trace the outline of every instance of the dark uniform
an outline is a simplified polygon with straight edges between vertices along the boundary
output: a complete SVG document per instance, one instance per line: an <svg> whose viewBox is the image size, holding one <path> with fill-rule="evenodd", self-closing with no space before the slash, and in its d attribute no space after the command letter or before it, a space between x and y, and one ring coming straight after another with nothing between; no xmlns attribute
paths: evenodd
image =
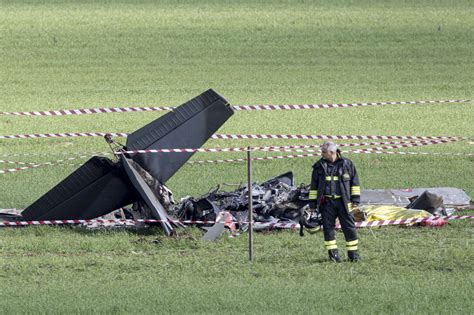
<svg viewBox="0 0 474 315"><path fill-rule="evenodd" d="M342 157L338 153L338 158L335 162L331 162L322 158L313 165L313 169L309 197L309 205L310 209L319 209L321 214L324 232L325 245L329 253L331 260L340 261L337 250L337 246L335 236L335 223L337 217L339 219L346 241L346 246L350 260L359 260L360 258L357 252L358 239L353 217L349 212L354 204L360 204L360 189L359 180L356 169L352 161L346 158ZM333 257L330 255L335 255L338 257Z"/></svg>

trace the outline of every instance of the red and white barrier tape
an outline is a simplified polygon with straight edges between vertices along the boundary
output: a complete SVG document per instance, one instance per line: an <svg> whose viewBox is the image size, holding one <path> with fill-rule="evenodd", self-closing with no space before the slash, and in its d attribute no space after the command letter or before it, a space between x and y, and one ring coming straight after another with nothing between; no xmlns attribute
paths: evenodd
<svg viewBox="0 0 474 315"><path fill-rule="evenodd" d="M421 143L426 143L437 144L451 142L460 141L463 139L457 138L451 138L449 139L441 139L440 141L436 141L436 143L431 143L431 141L422 140L400 141L387 141L373 142L351 143L337 143L337 147L347 147L370 146L393 145L405 145ZM313 145L304 145L282 146L278 146L278 148L287 149L297 149L316 148L320 148L320 144ZM446 153L441 153L444 154Z"/></svg>
<svg viewBox="0 0 474 315"><path fill-rule="evenodd" d="M31 165L22 167L7 169L0 170L0 174L3 174L16 172L24 170L31 169L39 167L44 166L44 164L33 164L35 165Z"/></svg>
<svg viewBox="0 0 474 315"><path fill-rule="evenodd" d="M65 225L88 224L92 224L96 223L100 224L127 223L131 224L140 223L152 223L169 222L187 224L213 224L217 222L213 221L185 220L160 220L150 219L128 220L119 219L109 220L92 219L90 220L52 220L30 221L0 221L0 227L17 226L44 225ZM372 221L360 222L356 222L356 227L361 228L379 226L396 225L400 225L433 221L440 219L449 220L447 221L455 220L474 219L474 216L464 215L466 216L451 215L453 216L420 218L416 218L393 220ZM257 222L261 227L276 228L295 228L299 227L299 224L293 223L275 223ZM240 222L234 221L234 223L249 223L247 222ZM340 225L336 225L336 228L340 229Z"/></svg>
<svg viewBox="0 0 474 315"><path fill-rule="evenodd" d="M460 156L474 156L472 153L457 153L415 152L393 151L389 151L377 148L353 150L342 151L342 153L367 154L415 155L424 155ZM52 162L47 162L38 164L34 164L22 167L0 170L0 174L10 173L37 168L43 166L66 165L75 166L79 166L83 164L63 164L68 160L60 160ZM316 152L318 153L299 154L285 155L261 157L255 157L251 159L254 161L261 161L283 159L299 158L316 157L320 157L320 151L312 150L304 150L311 152ZM207 160L197 160L186 162L189 164L198 164L219 163L242 162L248 161L244 158L239 158L237 159L229 159ZM269 151L304 151L299 149L293 150L283 149L285 150L266 150ZM84 158L88 156L76 157L79 158ZM72 161L73 158L67 159Z"/></svg>
<svg viewBox="0 0 474 315"><path fill-rule="evenodd" d="M380 135L314 135L270 134L213 134L210 139L219 140L255 139L281 139L292 140L296 139L307 140L431 140L450 139L454 138L462 140L468 139L466 137L448 136L408 136L390 135L386 136ZM114 137L127 137L130 133L114 132L71 132L69 133L52 133L34 134L0 135L0 139L27 139L50 138L75 137L104 137L106 134Z"/></svg>
<svg viewBox="0 0 474 315"><path fill-rule="evenodd" d="M451 103L467 103L472 101L470 100L434 100L432 101L400 101L378 102L356 103L346 103L324 104L296 104L274 105L271 104L267 105L247 105L233 106L232 108L237 111L246 110L301 110L310 109L333 108L362 107L369 106L394 105L422 104L428 104Z"/></svg>
<svg viewBox="0 0 474 315"><path fill-rule="evenodd" d="M30 165L22 167L7 169L0 170L0 174L4 174L13 173L21 171L26 170L37 168L43 166L66 165L61 162L46 162L44 163ZM269 157L255 157L251 160L260 161L291 158L317 157L321 154L300 154L298 155L271 156ZM241 158L237 159L229 159L207 160L202 160L188 161L187 164L202 164L215 163L238 162L244 162L248 160ZM83 164L68 164L71 166L79 166Z"/></svg>
<svg viewBox="0 0 474 315"><path fill-rule="evenodd" d="M158 149L136 150L131 150L119 152L115 154L136 154L159 153L185 153L200 152L204 153L229 152L245 152L249 150L252 151L278 151L289 152L293 151L306 152L319 152L319 150L315 150L298 148L298 146L268 146L264 147L260 147L240 148L236 147L232 148L193 148L171 149ZM414 142L405 143L405 142L399 144L386 146L381 146L376 148L362 149L359 151L376 151L392 149L422 146L440 144L457 141L457 139L450 139L448 140L434 140ZM345 152L351 152L350 150Z"/></svg>
<svg viewBox="0 0 474 315"><path fill-rule="evenodd" d="M29 221L4 221L0 222L0 227L7 226L17 226L40 225L65 225L88 224L106 224L121 223L126 224L147 223L151 223L170 222L186 224L215 224L215 221L184 220L168 220L142 219L135 220L123 219L112 219L108 220L104 219L92 219L88 220L51 220Z"/></svg>
<svg viewBox="0 0 474 315"><path fill-rule="evenodd" d="M379 154L400 155L418 155L439 156L451 156L449 157L458 156L474 156L474 153L449 153L427 152L421 152L399 151L377 150L369 150L359 149L361 150L356 150L342 151L342 153L357 154Z"/></svg>
<svg viewBox="0 0 474 315"><path fill-rule="evenodd" d="M244 139L283 139L288 140L292 139L313 140L385 140L444 140L456 138L456 139L463 140L468 139L464 137L450 136L411 136L389 135L323 135L279 134L214 134L211 139L223 139L227 140Z"/></svg>
<svg viewBox="0 0 474 315"><path fill-rule="evenodd" d="M348 151L345 153L352 153L359 154L357 153L368 154L372 153L375 154L410 155L421 155L448 156L452 157L457 156L474 156L474 153L471 154L467 153L441 153L419 152L408 152L386 151L374 151L366 152ZM83 165L83 163L63 163L53 164L49 162L45 164L35 165L35 168L29 167L19 168L3 170L0 170L0 174L3 174L17 172L23 170L33 169L37 168L41 166L69 166L78 167ZM226 159L222 160L198 160L186 162L189 164L194 164L201 165L214 163L239 162L246 162L246 159ZM320 157L320 154L308 154L304 155L288 155L282 156L266 157L252 158L252 160L271 160L278 159L295 158L316 157Z"/></svg>
<svg viewBox="0 0 474 315"><path fill-rule="evenodd" d="M367 151L352 150L348 151L342 151L342 153L357 154L361 153L364 154L379 154L402 155L424 155L447 156L474 156L474 153L442 153L420 152L392 151ZM304 154L283 155L262 157L258 157L250 158L254 161L281 160L280 159L302 158L315 157L320 157L320 154L312 153ZM187 162L190 164L224 163L241 162L245 162L248 160L243 158L239 158L237 159L229 159L207 160L196 160Z"/></svg>
<svg viewBox="0 0 474 315"><path fill-rule="evenodd" d="M112 153L108 152L35 152L31 153L12 153L0 154L0 157L20 157L37 156L41 156L62 155L69 155L69 157L85 156L90 157L100 155L100 156L107 155L112 155Z"/></svg>
<svg viewBox="0 0 474 315"><path fill-rule="evenodd" d="M22 153L0 154L0 157L9 157L32 156L41 156L60 155L64 155L68 154L72 156L83 155L93 156L100 155L112 155L108 152L78 152L74 153L64 152L57 152L41 153L35 152L33 153ZM341 147L373 146L382 145L391 144L389 145L400 144L413 143L426 142L423 140L411 140L409 141L387 141L373 142L351 143L338 143L337 146ZM321 146L318 143L313 145L302 145L280 146L273 146L275 147L285 149L294 149L313 148L317 148ZM451 138L443 138L439 140L455 141L459 141L464 139L457 137L453 137ZM439 153L443 155L447 153Z"/></svg>
<svg viewBox="0 0 474 315"><path fill-rule="evenodd" d="M360 222L356 222L355 225L358 228L363 228L380 226L399 225L428 222L431 221L435 221L439 219L443 219L449 221L453 220L474 219L474 216L457 216L453 215L453 216L438 217L416 218L405 219L393 220L369 221ZM260 229L268 228L269 229L275 228L286 229L292 229L299 228L301 225L294 223L270 223L258 222ZM341 225L339 223L334 227L337 229L341 229Z"/></svg>
<svg viewBox="0 0 474 315"><path fill-rule="evenodd" d="M260 161L273 160L291 158L297 158L316 157L320 157L320 154L299 154L295 155L286 155L276 156L258 157L254 157L250 159L253 161ZM188 164L199 164L216 163L245 162L248 160L244 158L238 158L236 159L228 159L206 160L199 160L189 161Z"/></svg>
<svg viewBox="0 0 474 315"><path fill-rule="evenodd" d="M14 161L6 160L0 160L0 163L10 164L23 165L34 165L39 163L27 162Z"/></svg>
<svg viewBox="0 0 474 315"><path fill-rule="evenodd" d="M30 156L36 156L63 155L70 154L70 158L81 154L81 158L85 157L89 158L97 155L104 156L112 155L112 153L106 152L80 152L76 153L64 152L52 152L50 153L34 153L28 154L30 153L14 154L6 154L0 155L2 157L7 157ZM474 153L470 153L454 152L450 153L440 152L421 152L405 151L401 151L397 152L387 151L386 154L392 154L415 155L422 155L445 156L473 156ZM349 151L344 151L341 153L375 153L377 154L381 152L354 152L357 150L353 150ZM65 165L78 166L83 164L61 164ZM314 147L320 147L318 145Z"/></svg>
<svg viewBox="0 0 474 315"><path fill-rule="evenodd" d="M16 162L18 164L26 164L26 166L8 169L6 169L0 170L0 174L12 173L24 170L32 169L44 166L48 166L63 165L63 163L73 160L85 158L86 158L90 156L79 156L77 157L72 157L64 159L53 161L52 162L36 163Z"/></svg>
<svg viewBox="0 0 474 315"><path fill-rule="evenodd" d="M129 133L116 133L94 132L88 132L78 133L75 132L71 133L55 133L33 134L28 134L8 135L0 136L0 139L26 139L49 138L53 138L74 137L103 137L109 135L115 137L127 137Z"/></svg>
<svg viewBox="0 0 474 315"><path fill-rule="evenodd" d="M242 105L232 106L233 109L237 111L252 110L299 110L310 109L333 108L361 107L370 106L395 105L422 104L460 103L468 103L472 100L424 100L420 101L400 101L378 102L356 103L315 104L293 104L275 105L271 104L265 105ZM19 112L0 112L0 115L21 116L64 116L90 114L113 113L136 112L159 111L169 111L174 109L177 107L164 107L152 106L150 107L125 107L103 108L99 108L60 110L41 111Z"/></svg>

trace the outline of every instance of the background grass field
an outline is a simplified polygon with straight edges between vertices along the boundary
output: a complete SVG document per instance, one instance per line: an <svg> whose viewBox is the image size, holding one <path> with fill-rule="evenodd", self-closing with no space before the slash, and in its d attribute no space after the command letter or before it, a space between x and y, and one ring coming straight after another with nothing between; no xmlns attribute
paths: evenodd
<svg viewBox="0 0 474 315"><path fill-rule="evenodd" d="M234 104L286 104L437 99L473 99L473 7L470 1L203 1L120 2L36 1L18 3L2 0L0 10L0 111L18 111L123 106L175 106L212 87ZM129 232L89 232L62 228L0 229L0 312L156 312L280 312L414 313L427 312L473 312L472 222L456 222L443 229L413 229L391 228L360 231L363 264L326 264L321 234L302 238L291 232L256 235L256 262L250 266L246 260L246 236L209 243L201 242L199 230L184 231L178 239L165 239L157 229L145 234ZM237 112L218 133L251 133L474 136L472 103L428 105L391 105L382 107L274 112ZM474 196L474 171L472 157L359 155L350 155L358 167L363 188L391 188L447 186L461 187ZM0 135L55 132L130 132L163 114L159 112L61 117L0 117ZM28 140L0 140L0 159L35 162L53 161L71 153L108 151L105 142L99 138ZM0 175L0 208L25 207L78 167L66 165ZM168 184L178 197L203 194L216 184L245 182L245 164L185 165ZM254 177L258 182L292 169L298 182L308 183L313 158L254 163ZM209 141L208 147L291 144L308 144L301 141L220 141ZM472 147L467 142L418 148L408 151L472 153ZM243 158L242 154L196 154L194 159ZM41 155L14 157L10 155L35 152Z"/></svg>

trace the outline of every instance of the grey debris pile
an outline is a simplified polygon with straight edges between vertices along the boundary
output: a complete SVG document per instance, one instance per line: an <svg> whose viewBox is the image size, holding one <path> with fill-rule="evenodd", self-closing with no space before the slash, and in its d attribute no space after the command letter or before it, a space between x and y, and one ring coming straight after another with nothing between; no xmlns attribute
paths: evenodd
<svg viewBox="0 0 474 315"><path fill-rule="evenodd" d="M252 204L254 212L253 219L260 222L298 222L308 204L308 187L303 184L299 186L294 186L292 172L288 172L259 184L255 183L252 186ZM220 190L219 186L207 194L198 198L190 197L184 198L172 211L172 215L181 220L196 220L215 221L219 212L224 211L230 212L237 222L244 222L248 220L248 189L246 186L237 188L236 190L228 192Z"/></svg>

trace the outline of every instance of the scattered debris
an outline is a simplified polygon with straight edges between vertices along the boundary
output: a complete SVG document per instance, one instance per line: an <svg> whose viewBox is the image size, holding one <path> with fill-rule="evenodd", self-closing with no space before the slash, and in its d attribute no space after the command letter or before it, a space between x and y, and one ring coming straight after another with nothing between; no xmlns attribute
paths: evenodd
<svg viewBox="0 0 474 315"><path fill-rule="evenodd" d="M407 206L411 202L410 198L421 195L426 191L437 195L441 197L445 206L456 207L469 206L471 199L462 189L449 187L435 187L433 188L398 189L372 189L362 190L361 195L361 204L379 204L390 205Z"/></svg>
<svg viewBox="0 0 474 315"><path fill-rule="evenodd" d="M298 223L308 203L308 188L303 184L297 187L293 183L293 172L288 172L271 179L261 184L253 184L251 188L252 190L252 206L254 210L254 220L261 223L282 222L293 222ZM248 213L248 187L239 187L237 190L229 192L220 191L220 186L200 198L189 197L182 199L180 203L173 210L173 215L181 220L210 220L215 221L218 214L222 211L227 211L231 213L238 225L245 231L247 227ZM254 227L259 230L259 224Z"/></svg>
<svg viewBox="0 0 474 315"><path fill-rule="evenodd" d="M224 233L226 226L232 232L232 236L237 236L237 230L234 222L233 221L233 216L229 212L223 211L218 213L215 224L211 228L207 229L207 233L201 238L204 240L209 240L213 241L220 237Z"/></svg>
<svg viewBox="0 0 474 315"><path fill-rule="evenodd" d="M305 231L313 234L321 229L321 213L309 213L308 198L309 186L302 184L295 186L292 172L288 172L262 183L252 185L252 204L254 211L253 219L255 219L254 230L264 230L278 228L278 224L290 225L300 229L300 234L304 235ZM425 189L421 188L410 190L363 190L361 196L366 194L372 197L390 195L389 201L382 205L372 204L362 197L363 204L352 212L357 222L368 222L382 220L396 220L414 218L424 218L449 215L456 211L452 208L445 209L443 202L444 197L431 192L434 191L450 194L455 192L456 196L446 197L454 204L464 206L471 201L462 189L450 188L433 188ZM174 207L173 215L181 220L219 221L216 216L223 211L228 211L241 230L245 231L248 227L246 221L248 217L248 188L239 186L236 190L228 192L221 191L219 187L198 198L190 197L183 198L179 204ZM432 226L442 226L448 222L442 220L422 224ZM406 197L406 208L398 204L404 202ZM420 196L414 196L413 192L420 193ZM399 196L393 199L392 196ZM215 229L219 229L216 224Z"/></svg>
<svg viewBox="0 0 474 315"><path fill-rule="evenodd" d="M428 191L424 191L420 196L409 198L410 204L405 207L408 209L421 209L425 210L430 213L437 216L447 216L446 210L444 206L442 197Z"/></svg>

